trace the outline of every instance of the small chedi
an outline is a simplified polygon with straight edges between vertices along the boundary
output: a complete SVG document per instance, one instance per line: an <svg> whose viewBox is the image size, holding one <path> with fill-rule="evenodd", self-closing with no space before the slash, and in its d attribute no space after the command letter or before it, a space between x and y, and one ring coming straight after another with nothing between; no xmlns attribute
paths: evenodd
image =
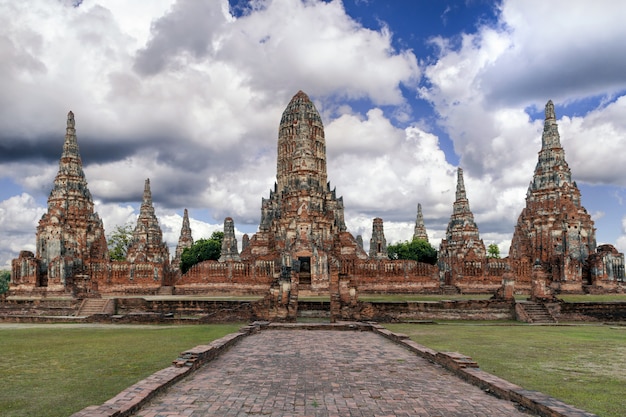
<svg viewBox="0 0 626 417"><path fill-rule="evenodd" d="M142 203L126 261L110 261L108 254L105 233L87 185L78 148L73 113L69 113L63 151L53 189L48 200L48 210L39 223L36 234L36 254L24 250L12 263L10 294L40 296L59 294L87 297L135 294L213 294L217 293L265 295L259 317L293 317L299 294L330 294L332 313L355 304L359 293L495 293L506 283L507 292L530 293L539 298L565 292L622 291L624 286L624 256L609 244L596 247L594 223L580 202L580 194L564 157L552 102L548 102L539 160L526 197L526 205L515 227L509 258L502 259L488 258L470 207L462 170L458 169L455 199L445 237L440 243L438 265L388 258L383 219L374 218L368 255L364 250L362 236L354 237L347 229L344 218L344 202L330 185L327 174L325 133L321 118L310 98L300 90L292 99L281 117L278 132L276 181L267 198L261 199L261 219L257 232L251 236L244 235L239 253L233 218L224 220L224 237L220 260L197 263L182 275L179 267L182 250L194 244L188 214L185 208L179 241L172 261L154 210L149 179L145 181ZM418 204L413 238L428 240L421 204Z"/></svg>

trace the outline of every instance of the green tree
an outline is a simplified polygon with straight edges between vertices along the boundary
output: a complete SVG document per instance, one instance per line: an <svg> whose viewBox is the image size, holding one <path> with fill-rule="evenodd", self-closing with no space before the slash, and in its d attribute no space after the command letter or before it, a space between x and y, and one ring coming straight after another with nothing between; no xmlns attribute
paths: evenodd
<svg viewBox="0 0 626 417"><path fill-rule="evenodd" d="M1 270L0 273L0 295L4 294L5 293L9 290L9 286L11 274L11 272L7 270Z"/></svg>
<svg viewBox="0 0 626 417"><path fill-rule="evenodd" d="M122 226L116 226L114 231L107 237L107 243L110 259L114 261L125 261L128 249L132 238L133 230L133 226L129 223Z"/></svg>
<svg viewBox="0 0 626 417"><path fill-rule="evenodd" d="M192 266L206 260L218 260L221 254L221 250L224 233L219 231L214 231L209 239L201 239L197 241L190 247L184 249L181 255L180 268L183 274L187 272Z"/></svg>
<svg viewBox="0 0 626 417"><path fill-rule="evenodd" d="M410 242L407 241L387 246L388 257L393 260L399 260L404 259L427 263L433 265L437 263L437 251L428 241L421 239L415 239Z"/></svg>
<svg viewBox="0 0 626 417"><path fill-rule="evenodd" d="M499 248L497 244L490 244L488 247L487 253L487 257L490 258L500 258L500 253Z"/></svg>

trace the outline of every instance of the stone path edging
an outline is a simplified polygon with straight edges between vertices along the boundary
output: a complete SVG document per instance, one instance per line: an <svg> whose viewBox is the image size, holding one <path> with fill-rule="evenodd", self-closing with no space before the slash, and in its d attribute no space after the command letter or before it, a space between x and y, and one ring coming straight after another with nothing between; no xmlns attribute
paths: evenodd
<svg viewBox="0 0 626 417"><path fill-rule="evenodd" d="M357 331L372 331L404 347L415 354L444 367L462 379L500 398L520 404L531 412L546 417L597 417L597 415L576 408L540 392L527 390L498 377L481 370L471 358L456 352L438 352L421 345L411 340L405 335L393 332L375 323L352 322L340 323L278 323L256 322L242 328L238 332L229 334L206 345L200 345L181 353L171 366L158 371L124 390L101 405L89 406L69 417L129 417L156 395L192 372L211 361L246 336L265 329L279 329Z"/></svg>
<svg viewBox="0 0 626 417"><path fill-rule="evenodd" d="M559 400L537 391L526 390L501 378L481 370L476 362L469 357L456 352L438 352L421 345L411 340L405 335L392 332L382 326L372 323L372 330L386 338L404 346L411 351L428 360L443 366L464 380L500 398L515 402L533 412L545 417L597 417L597 415L574 407Z"/></svg>

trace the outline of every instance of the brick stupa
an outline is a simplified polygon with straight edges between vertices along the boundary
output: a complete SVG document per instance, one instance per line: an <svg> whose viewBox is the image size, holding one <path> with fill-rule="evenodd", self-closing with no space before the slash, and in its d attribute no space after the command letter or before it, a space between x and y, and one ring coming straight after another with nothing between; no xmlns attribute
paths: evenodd
<svg viewBox="0 0 626 417"><path fill-rule="evenodd" d="M26 251L20 252L20 257L13 261L12 289L18 291L23 286L45 287L48 293L70 290L76 279L89 278L89 265L93 262L108 262L108 251L102 221L96 212L83 169L76 135L74 115L70 110L67 117L66 133L58 172L54 180L54 184L49 196L47 212L40 219L36 234L36 255Z"/></svg>
<svg viewBox="0 0 626 417"><path fill-rule="evenodd" d="M446 285L455 285L465 279L467 275L482 275L485 266L486 254L485 246L479 235L479 230L470 207L466 192L462 168L457 169L457 182L455 200L453 204L453 211L448 224L445 238L440 242L439 257L439 266Z"/></svg>
<svg viewBox="0 0 626 417"><path fill-rule="evenodd" d="M542 137L542 145L532 180L529 185L526 197L526 206L522 211L516 224L510 250L510 257L513 262L532 264L534 269L541 268L553 290L565 292L580 292L582 285L593 284L597 275L604 275L602 279L615 279L614 275L623 277L623 255L617 259L617 265L621 264L622 271L608 272L603 269L616 263L612 258L621 256L613 248L603 247L603 257L608 257L606 265L596 256L596 240L594 223L587 211L581 204L581 194L565 159L565 153L560 141L560 137L553 103L549 100L545 107L545 119ZM594 261L590 263L589 258L592 254Z"/></svg>

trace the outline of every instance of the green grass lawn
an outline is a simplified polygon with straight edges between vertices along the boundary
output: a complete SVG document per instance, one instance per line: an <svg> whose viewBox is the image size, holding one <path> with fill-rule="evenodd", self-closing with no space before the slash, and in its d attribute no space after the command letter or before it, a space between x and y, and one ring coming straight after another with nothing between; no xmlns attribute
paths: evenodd
<svg viewBox="0 0 626 417"><path fill-rule="evenodd" d="M409 335L411 339L423 345L439 351L456 351L472 357L477 361L481 369L528 389L540 391L575 406L605 417L624 417L626 408L626 326L581 325L562 326L503 325L498 323L456 322L437 325L399 324L385 325L391 330Z"/></svg>
<svg viewBox="0 0 626 417"><path fill-rule="evenodd" d="M178 326L104 326L85 327L78 325L51 325L42 326L21 326L17 328L0 328L0 415L4 417L65 417L90 405L101 404L129 386L157 371L170 365L179 353L200 344L204 344L238 330L242 324Z"/></svg>

